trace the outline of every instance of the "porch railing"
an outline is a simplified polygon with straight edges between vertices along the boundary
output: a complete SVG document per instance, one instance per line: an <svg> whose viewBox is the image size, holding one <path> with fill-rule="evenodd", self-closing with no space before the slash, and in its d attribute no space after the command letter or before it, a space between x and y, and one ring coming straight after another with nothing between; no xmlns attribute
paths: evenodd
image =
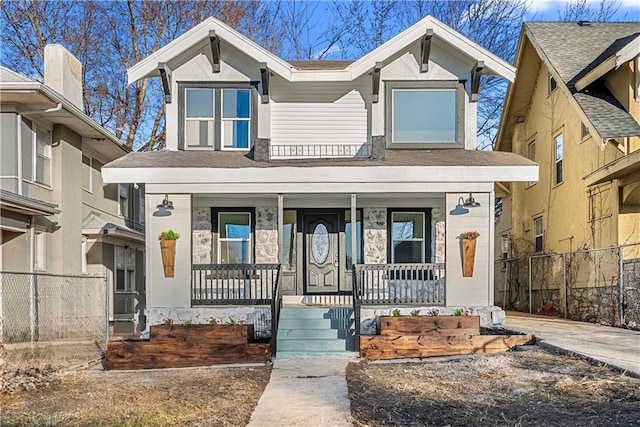
<svg viewBox="0 0 640 427"><path fill-rule="evenodd" d="M424 264L359 264L354 266L354 287L359 293L358 297L361 304L418 304L445 305L445 263L426 263Z"/></svg>
<svg viewBox="0 0 640 427"><path fill-rule="evenodd" d="M207 305L236 305L240 304L261 305L271 305L279 277L280 264L194 264L192 268L191 296L192 306Z"/></svg>
<svg viewBox="0 0 640 427"><path fill-rule="evenodd" d="M428 263L426 264L358 264L353 266L353 302L355 325L355 340L356 350L360 349L361 321L361 308L365 305L394 304L394 305L413 304L444 305L446 296L445 275L445 263Z"/></svg>

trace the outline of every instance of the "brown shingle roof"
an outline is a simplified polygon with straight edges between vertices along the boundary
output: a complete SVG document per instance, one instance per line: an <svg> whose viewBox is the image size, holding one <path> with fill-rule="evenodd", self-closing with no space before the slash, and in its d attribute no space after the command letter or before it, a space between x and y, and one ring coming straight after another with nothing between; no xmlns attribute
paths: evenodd
<svg viewBox="0 0 640 427"><path fill-rule="evenodd" d="M289 61L289 63L295 67L300 70L342 70L354 62L353 60L306 60L302 61Z"/></svg>

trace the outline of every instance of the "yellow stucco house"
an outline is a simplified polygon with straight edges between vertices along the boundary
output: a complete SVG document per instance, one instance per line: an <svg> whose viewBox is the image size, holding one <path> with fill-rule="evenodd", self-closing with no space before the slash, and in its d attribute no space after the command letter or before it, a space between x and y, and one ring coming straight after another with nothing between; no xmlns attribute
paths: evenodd
<svg viewBox="0 0 640 427"><path fill-rule="evenodd" d="M540 167L539 182L496 183L496 196L503 199L497 203L501 211L496 226L496 256L512 258L536 254L560 253L640 243L640 23L532 22L523 25L516 55L517 72L515 82L510 84L494 150L518 153L538 163ZM627 247L625 259L638 257L637 248Z"/></svg>

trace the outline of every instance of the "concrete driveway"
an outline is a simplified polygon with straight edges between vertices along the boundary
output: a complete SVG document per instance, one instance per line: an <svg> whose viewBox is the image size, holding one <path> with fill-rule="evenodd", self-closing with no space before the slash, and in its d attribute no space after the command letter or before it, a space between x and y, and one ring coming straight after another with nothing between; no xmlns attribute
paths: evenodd
<svg viewBox="0 0 640 427"><path fill-rule="evenodd" d="M611 327L588 323L528 314L517 312L507 312L507 319L505 327L512 330L535 335L541 346L547 346L578 354L589 359L605 363L621 370L626 371L633 376L640 377L640 332L626 329Z"/></svg>

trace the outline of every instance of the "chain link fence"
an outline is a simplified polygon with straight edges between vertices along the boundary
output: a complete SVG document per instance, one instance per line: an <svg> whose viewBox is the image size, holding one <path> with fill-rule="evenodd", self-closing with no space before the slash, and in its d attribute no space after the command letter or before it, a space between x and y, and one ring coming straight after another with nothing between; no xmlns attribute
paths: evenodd
<svg viewBox="0 0 640 427"><path fill-rule="evenodd" d="M0 272L0 341L3 347L3 353L0 357L0 366L3 358L7 367L13 367L18 369L50 365L54 367L73 367L100 359L105 349L108 336L108 298L106 277L100 276L74 275L62 275L43 273Z"/></svg>
<svg viewBox="0 0 640 427"><path fill-rule="evenodd" d="M640 244L636 244L589 250L584 250L558 254L539 255L495 261L495 303L504 309L533 313L563 316L570 319L632 328L636 329L640 328Z"/></svg>

